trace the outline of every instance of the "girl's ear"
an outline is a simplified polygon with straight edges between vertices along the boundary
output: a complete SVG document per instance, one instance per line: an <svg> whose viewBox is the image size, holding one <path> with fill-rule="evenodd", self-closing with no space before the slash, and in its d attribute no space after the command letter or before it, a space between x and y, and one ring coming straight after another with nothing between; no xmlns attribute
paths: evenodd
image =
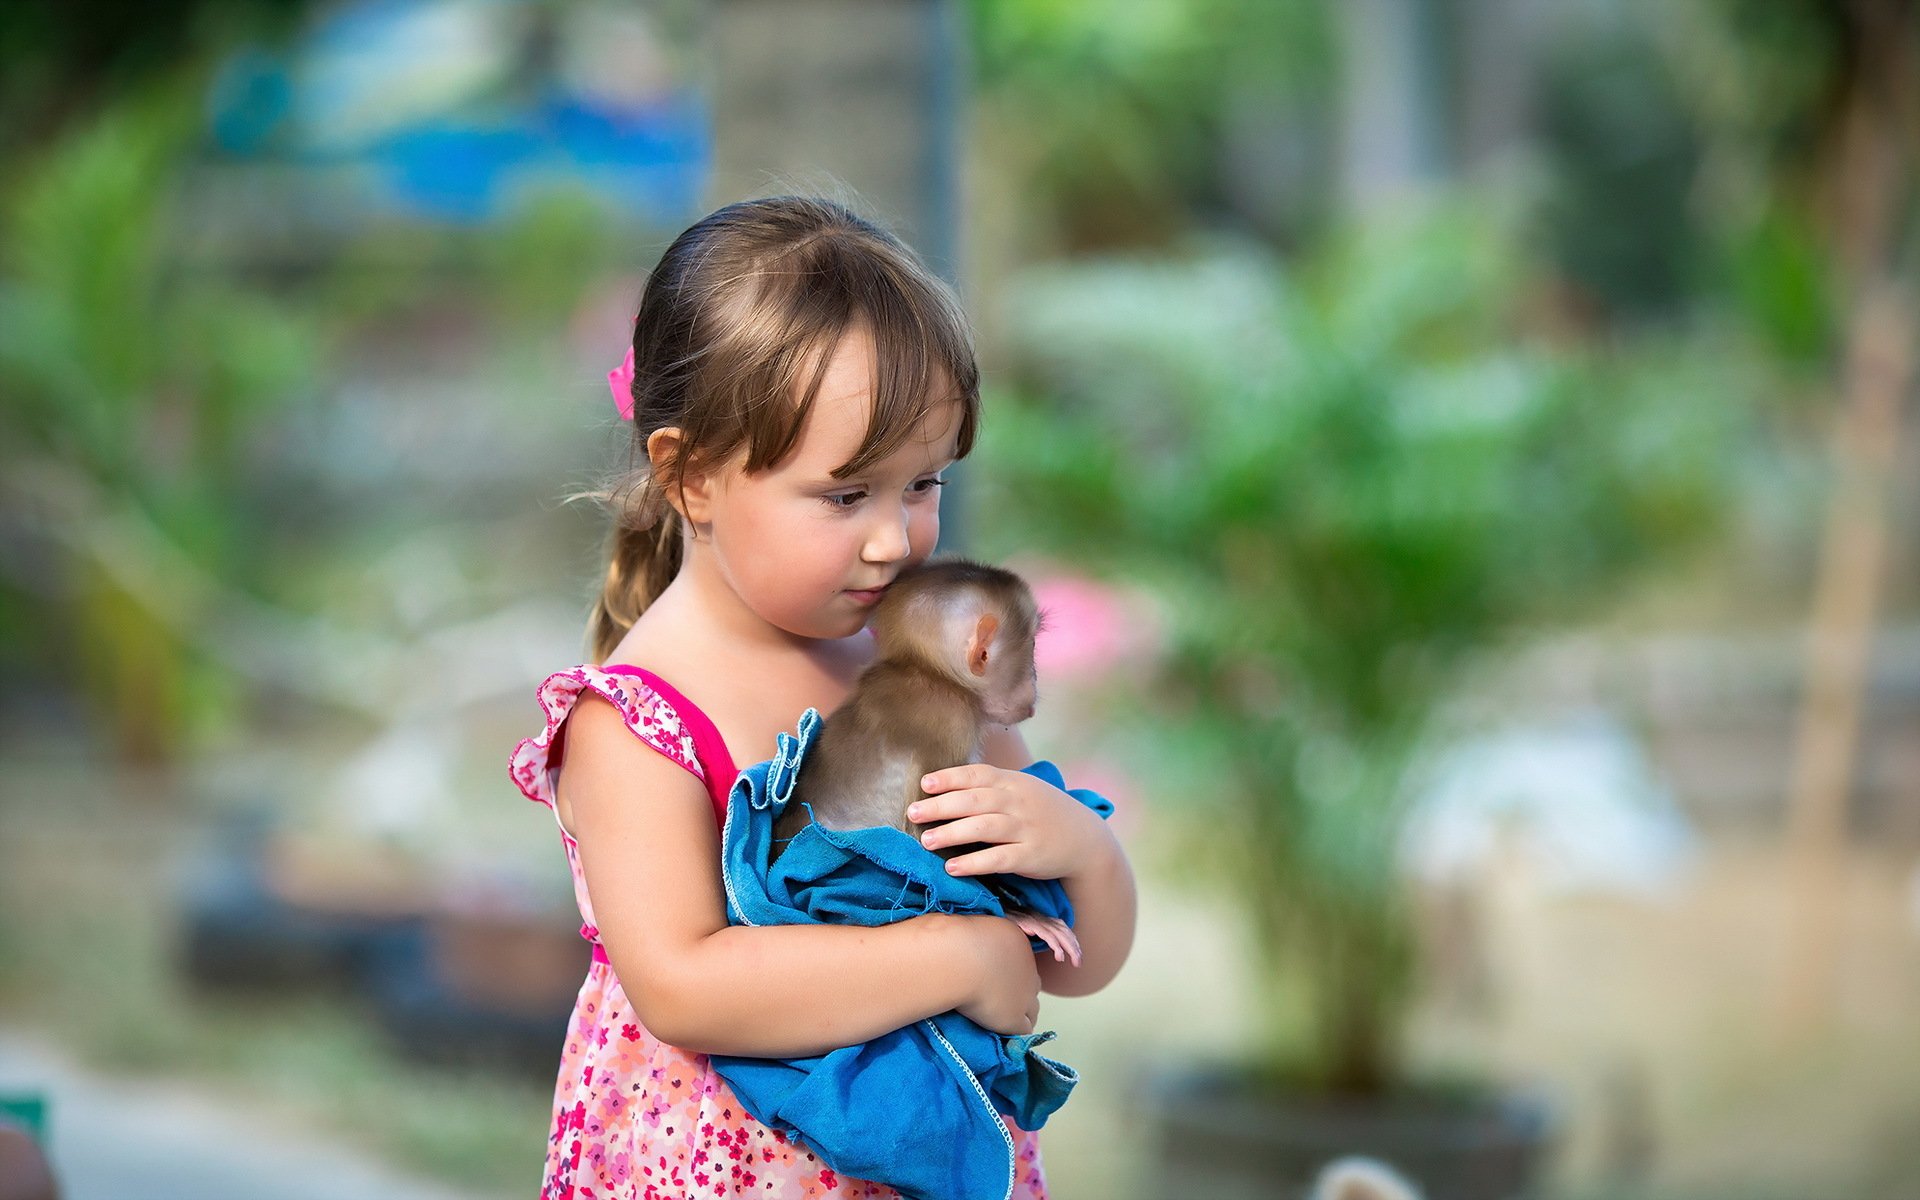
<svg viewBox="0 0 1920 1200"><path fill-rule="evenodd" d="M667 502L691 528L709 521L713 479L708 471L691 469L684 463L676 463L683 437L679 427L663 427L648 436L646 447L655 480Z"/></svg>

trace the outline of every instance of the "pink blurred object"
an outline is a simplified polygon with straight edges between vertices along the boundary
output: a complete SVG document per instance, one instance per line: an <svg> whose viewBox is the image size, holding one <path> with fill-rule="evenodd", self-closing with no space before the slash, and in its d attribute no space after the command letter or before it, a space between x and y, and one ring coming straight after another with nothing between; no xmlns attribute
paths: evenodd
<svg viewBox="0 0 1920 1200"><path fill-rule="evenodd" d="M1157 640L1157 631L1138 605L1130 603L1121 592L1087 579L1071 576L1046 576L1028 573L1036 601L1047 617L1036 646L1036 665L1043 678L1067 678L1096 672L1131 654L1150 648Z"/></svg>
<svg viewBox="0 0 1920 1200"><path fill-rule="evenodd" d="M629 421L633 419L633 406L632 385L635 367L633 351L629 345L622 363L608 374L608 382L621 418Z"/></svg>
<svg viewBox="0 0 1920 1200"><path fill-rule="evenodd" d="M1131 841L1142 827L1146 818L1132 781L1106 760L1087 759L1056 763L1070 788L1088 788L1114 803L1114 811L1108 822L1117 837L1124 842Z"/></svg>

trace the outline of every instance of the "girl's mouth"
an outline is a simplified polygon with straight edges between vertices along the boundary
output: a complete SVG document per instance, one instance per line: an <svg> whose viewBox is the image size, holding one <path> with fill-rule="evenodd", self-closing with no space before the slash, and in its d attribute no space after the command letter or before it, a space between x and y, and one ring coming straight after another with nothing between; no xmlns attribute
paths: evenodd
<svg viewBox="0 0 1920 1200"><path fill-rule="evenodd" d="M886 588L877 589L865 590L851 590L847 593L863 603L875 603L885 594Z"/></svg>

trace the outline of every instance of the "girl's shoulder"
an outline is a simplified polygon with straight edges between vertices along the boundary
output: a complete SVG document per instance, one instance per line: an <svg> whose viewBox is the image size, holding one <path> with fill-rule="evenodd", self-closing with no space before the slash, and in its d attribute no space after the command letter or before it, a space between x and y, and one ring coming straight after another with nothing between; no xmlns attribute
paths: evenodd
<svg viewBox="0 0 1920 1200"><path fill-rule="evenodd" d="M705 780L692 727L669 699L635 668L615 664L607 666L584 663L553 672L538 685L534 697L543 717L543 730L517 743L509 760L510 777L528 799L555 808L554 773L563 755L567 718L582 699L596 696L609 702L631 732L666 757Z"/></svg>

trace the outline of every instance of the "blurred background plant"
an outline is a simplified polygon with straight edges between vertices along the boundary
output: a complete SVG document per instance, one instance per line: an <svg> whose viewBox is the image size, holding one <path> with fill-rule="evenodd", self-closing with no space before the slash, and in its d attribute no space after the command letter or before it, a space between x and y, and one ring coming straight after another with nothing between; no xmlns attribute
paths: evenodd
<svg viewBox="0 0 1920 1200"><path fill-rule="evenodd" d="M1660 335L1624 351L1553 345L1527 332L1529 284L1498 206L1467 196L1419 216L1347 232L1289 270L1255 242L1207 242L1183 258L1086 262L1025 271L1007 291L1022 390L997 392L983 460L993 465L987 525L998 552L1039 551L1111 580L1148 581L1168 612L1164 658L1113 707L1159 792L1193 801L1196 826L1165 865L1214 883L1249 917L1263 974L1263 1073L1332 1092L1377 1092L1402 1083L1397 1047L1416 957L1399 862L1408 771L1438 708L1488 653L1617 601L1637 573L1676 561L1724 526L1754 434L1741 394L1753 368L1722 351ZM1291 985L1306 988L1304 1029Z"/></svg>
<svg viewBox="0 0 1920 1200"><path fill-rule="evenodd" d="M298 310L222 274L197 270L172 252L181 174L199 139L192 77L158 86L40 151L10 176L0 284L0 432L10 507L41 504L39 529L55 535L56 560L8 574L9 609L40 632L59 630L89 706L101 715L122 757L144 761L172 759L185 749L194 726L226 713L236 700L225 670L192 641L207 621L205 587L259 587L259 548L273 532L250 500L259 482L249 477L248 443L307 387L323 357L318 328ZM48 639L8 638L8 656L47 651Z"/></svg>

